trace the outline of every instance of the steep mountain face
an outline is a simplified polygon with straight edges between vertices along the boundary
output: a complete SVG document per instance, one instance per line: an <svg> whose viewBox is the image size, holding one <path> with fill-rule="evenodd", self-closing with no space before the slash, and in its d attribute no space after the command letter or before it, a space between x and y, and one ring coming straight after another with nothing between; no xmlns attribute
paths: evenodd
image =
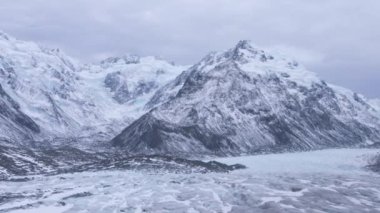
<svg viewBox="0 0 380 213"><path fill-rule="evenodd" d="M3 87L3 91L17 103L17 114L24 115L35 122L35 125L39 127L39 131L29 130L24 132L35 140L44 140L59 137L74 138L102 135L109 139L121 131L121 127L126 125L147 111L143 107L149 99L160 86L175 78L185 67L177 66L163 60L152 57L141 57L130 55L105 59L98 64L88 65L81 65L57 49L50 49L42 47L34 43L17 40L3 33L0 33L0 83ZM2 131L6 139L18 139L12 132ZM9 128L23 130L23 126L13 122L18 128ZM8 123L0 125L11 125Z"/></svg>
<svg viewBox="0 0 380 213"><path fill-rule="evenodd" d="M330 85L318 78L314 73L310 72L293 60L289 60L280 55L271 54L254 47L248 41L241 41L233 48L224 52L212 53L159 90L146 105L147 108L156 107L128 127L120 134L111 141L114 146L122 147L127 153L169 153L177 155L235 155L263 151L282 151L305 150L329 147L339 147L363 144L380 143L380 132L379 113L368 102L364 97L345 89Z"/></svg>
<svg viewBox="0 0 380 213"><path fill-rule="evenodd" d="M19 110L26 114L42 127L52 127L50 128L43 128L41 135L53 130L60 131L67 126L79 127L76 122L67 115L62 108L64 102L69 103L72 95L75 91L76 78L75 71L78 67L74 61L67 57L58 50L49 50L30 42L19 41L4 34L0 38L0 82L3 86L3 90L19 104ZM61 103L56 100L63 100Z"/></svg>
<svg viewBox="0 0 380 213"><path fill-rule="evenodd" d="M39 133L40 129L38 125L29 117L20 111L20 106L5 92L0 83L0 141L4 141L13 138L19 141L31 140L33 133Z"/></svg>

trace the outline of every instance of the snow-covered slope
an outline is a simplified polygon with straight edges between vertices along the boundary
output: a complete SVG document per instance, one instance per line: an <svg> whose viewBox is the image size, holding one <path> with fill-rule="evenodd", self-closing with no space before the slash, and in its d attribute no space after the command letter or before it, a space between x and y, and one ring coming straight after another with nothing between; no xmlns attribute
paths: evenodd
<svg viewBox="0 0 380 213"><path fill-rule="evenodd" d="M49 50L30 42L19 41L2 33L0 37L0 83L3 85L3 89L20 105L20 110L29 116L42 126L51 127L47 131L52 131L52 129L58 132L70 126L75 128L79 126L62 108L69 103L75 90L76 78L75 72L78 68L77 64L58 50ZM61 99L63 102L56 102Z"/></svg>
<svg viewBox="0 0 380 213"><path fill-rule="evenodd" d="M128 125L131 121L147 111L143 107L147 101L160 86L175 78L185 67L177 66L163 60L152 57L125 56L117 58L109 58L96 65L82 65L57 49L48 49L34 43L17 40L3 33L0 33L0 83L7 94L20 106L19 110L32 119L40 127L41 133L32 135L34 140L38 140L57 137L76 137L101 133L113 136L120 131L122 126ZM1 131L4 135L8 134L11 139L15 134Z"/></svg>
<svg viewBox="0 0 380 213"><path fill-rule="evenodd" d="M138 153L213 154L219 155L249 153L257 151L301 150L335 146L342 146L358 144L373 144L379 142L379 120L380 114L375 104L369 102L363 97L346 89L327 84L293 60L255 48L248 41L242 41L233 48L224 52L212 53L190 68L183 66L177 66L164 60L153 57L142 57L131 55L107 58L98 64L82 65L69 57L59 50L45 48L32 42L19 41L1 32L0 37L0 83L3 93L1 100L4 106L1 122L2 127L1 136L4 140L20 141L20 137L35 140L43 140L55 138L87 138L86 141L97 141L110 139L137 118L141 117L113 140L113 144L123 146L127 152Z"/></svg>
<svg viewBox="0 0 380 213"><path fill-rule="evenodd" d="M370 105L378 111L380 112L380 99L373 99L369 101Z"/></svg>
<svg viewBox="0 0 380 213"><path fill-rule="evenodd" d="M172 80L188 67L184 66L177 66L164 60L153 57L142 57L131 55L125 55L121 57L114 57L103 60L99 65L88 65L83 67L79 73L83 83L81 89L88 91L96 91L91 98L96 102L104 104L108 111L104 112L104 116L113 116L113 118L118 119L128 111L129 116L136 118L147 110L143 108L147 102L160 87ZM95 100L98 99L107 99L107 101L103 100Z"/></svg>
<svg viewBox="0 0 380 213"><path fill-rule="evenodd" d="M40 129L38 125L29 117L20 111L20 106L5 92L0 83L0 142L6 141L10 138L20 141L31 140L34 133L39 133Z"/></svg>
<svg viewBox="0 0 380 213"><path fill-rule="evenodd" d="M147 105L149 107L158 106L128 127L111 142L116 146L123 147L127 153L166 153L186 155L206 154L210 155L236 155L261 151L280 151L318 149L316 148L349 146L366 143L371 144L380 142L380 126L378 113L362 96L345 89L328 84L296 62L283 56L269 53L254 47L247 41L241 41L232 49L222 52L210 54L158 91Z"/></svg>

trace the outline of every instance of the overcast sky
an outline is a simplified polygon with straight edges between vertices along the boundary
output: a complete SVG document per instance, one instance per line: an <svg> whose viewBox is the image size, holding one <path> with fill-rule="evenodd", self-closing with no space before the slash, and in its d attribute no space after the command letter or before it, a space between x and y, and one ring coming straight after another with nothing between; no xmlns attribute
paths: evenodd
<svg viewBox="0 0 380 213"><path fill-rule="evenodd" d="M380 0L140 0L31 0L0 0L0 29L5 32L20 39L36 41L50 47L59 47L68 54L85 62L92 62L108 56L120 55L127 52L142 55L156 55L180 64L192 64L212 50L223 50L231 47L239 40L248 39L262 47L279 50L295 58L328 82L347 87L370 97L380 97Z"/></svg>

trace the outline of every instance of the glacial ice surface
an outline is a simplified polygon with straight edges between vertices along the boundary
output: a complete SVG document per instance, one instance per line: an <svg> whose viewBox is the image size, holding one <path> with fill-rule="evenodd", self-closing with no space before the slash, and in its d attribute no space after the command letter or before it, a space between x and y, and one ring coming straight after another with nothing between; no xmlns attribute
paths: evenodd
<svg viewBox="0 0 380 213"><path fill-rule="evenodd" d="M153 172L123 171L119 170L77 173L52 176L34 176L23 182L0 182L0 212L108 212L282 212L380 212L380 175L369 171L365 167L369 159L380 151L375 149L331 149L309 152L261 155L216 159L221 162L230 164L237 163L244 164L249 168L226 173L190 174L180 174Z"/></svg>

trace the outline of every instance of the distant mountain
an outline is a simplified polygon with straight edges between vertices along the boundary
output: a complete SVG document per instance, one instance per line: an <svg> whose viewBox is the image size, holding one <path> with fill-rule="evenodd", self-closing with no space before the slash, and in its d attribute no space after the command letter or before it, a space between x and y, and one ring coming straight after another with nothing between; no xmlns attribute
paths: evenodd
<svg viewBox="0 0 380 213"><path fill-rule="evenodd" d="M93 148L97 142L111 140L113 145L125 153L140 154L209 155L237 155L256 152L291 151L333 147L373 145L380 142L380 104L374 100L368 100L362 96L349 90L328 84L296 62L284 56L270 53L255 47L247 41L242 41L227 51L211 53L192 67L179 66L156 57L142 57L131 54L108 58L94 64L82 64L64 54L61 50L45 48L32 42L21 41L11 37L4 33L0 33L0 142L8 149L18 145L26 146L30 143L49 141L52 145L81 146L85 149Z"/></svg>
<svg viewBox="0 0 380 213"><path fill-rule="evenodd" d="M349 90L328 84L306 69L298 63L283 56L270 53L255 47L249 41L241 41L235 47L223 52L211 53L196 64L157 91L150 101L146 105L146 109L154 108L134 122L111 141L113 145L131 154L158 154L162 153L177 155L238 155L259 152L289 151L306 150L330 147L341 147L380 143L380 113L362 96Z"/></svg>
<svg viewBox="0 0 380 213"><path fill-rule="evenodd" d="M58 49L49 49L35 43L18 40L0 32L0 178L16 174L20 175L56 172L62 169L67 172L119 168L152 168L157 166L171 169L175 160L174 169L186 167L191 170L196 167L201 171L228 170L232 168L210 162L186 161L183 157L239 155L261 152L297 151L333 147L362 146L380 147L380 100L370 100L347 89L326 83L295 61L281 55L269 53L254 46L249 41L242 41L229 50L211 53L191 67L177 65L156 57L142 57L131 54L107 58L95 64L81 64ZM181 158L173 158L166 155L174 155ZM152 159L145 156L153 155Z"/></svg>
<svg viewBox="0 0 380 213"><path fill-rule="evenodd" d="M26 135L33 140L50 140L57 137L66 138L105 135L109 139L132 121L148 110L143 107L158 88L176 77L186 67L174 65L164 60L153 57L141 57L130 55L105 59L98 64L84 65L65 55L61 50L45 48L32 42L21 41L11 37L4 33L0 33L0 80L2 95L12 101L12 105L7 102L7 108L1 110L8 115L6 122L4 117L0 122L3 127L0 135L8 140L18 141ZM14 113L13 115L9 115L8 111ZM9 131L4 131L6 126Z"/></svg>

